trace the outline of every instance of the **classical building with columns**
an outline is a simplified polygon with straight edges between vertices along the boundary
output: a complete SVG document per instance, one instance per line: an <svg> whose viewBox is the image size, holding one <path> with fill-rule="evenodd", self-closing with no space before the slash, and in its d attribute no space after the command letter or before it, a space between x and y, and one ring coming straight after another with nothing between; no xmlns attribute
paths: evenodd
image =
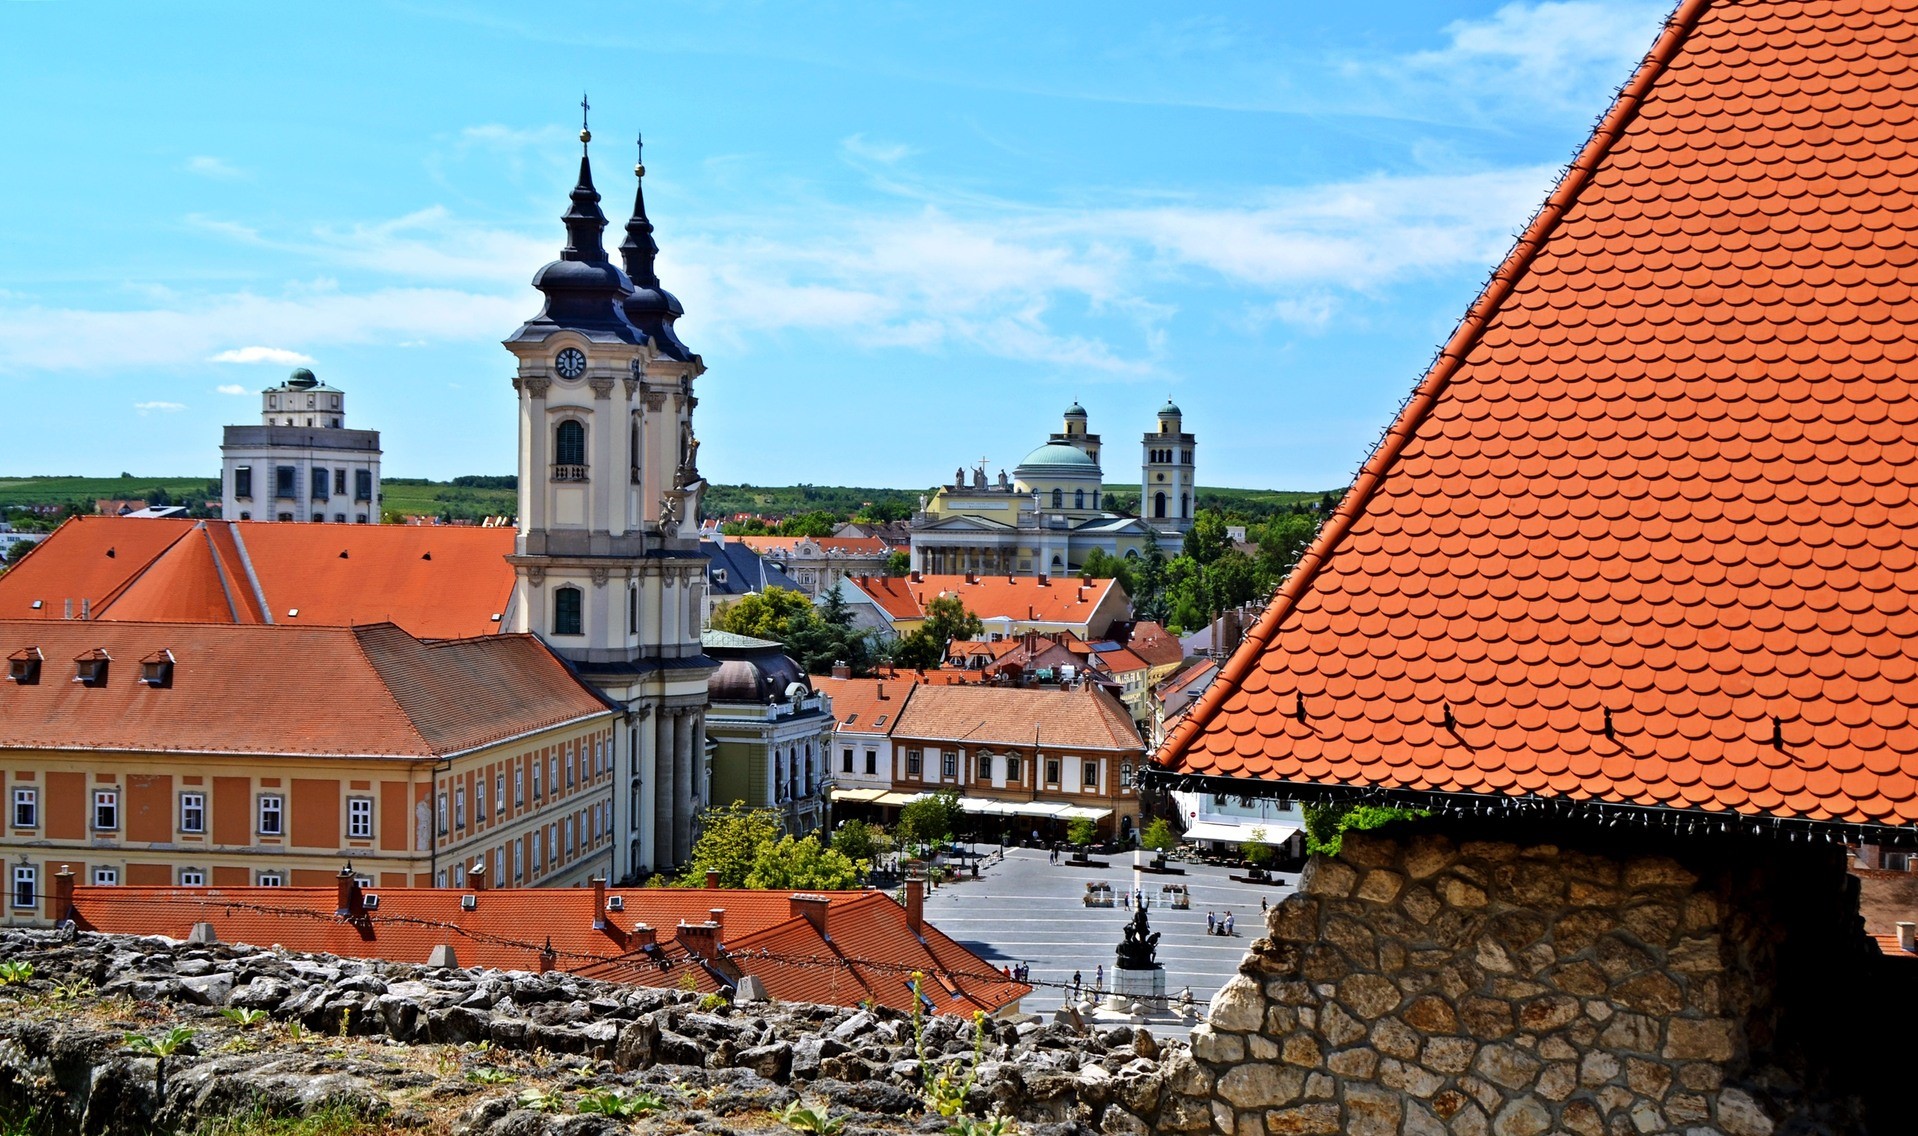
<svg viewBox="0 0 1918 1136"><path fill-rule="evenodd" d="M620 250L624 271L609 258L601 239L606 224L585 152L564 221L567 245L534 279L545 306L504 342L517 360L519 531L511 562L515 572L513 629L535 633L626 714L615 743L615 876L632 881L688 862L698 812L713 800L705 725L708 677L716 666L702 651L700 633L706 562L698 553L697 506L704 483L697 472L693 384L705 367L673 331L683 306L662 287L653 265L657 251L640 186Z"/></svg>
<svg viewBox="0 0 1918 1136"><path fill-rule="evenodd" d="M1111 556L1142 557L1155 544L1169 556L1178 554L1195 510L1194 436L1183 432L1181 410L1169 402L1158 412L1155 429L1142 435L1141 506L1138 517L1110 510L1103 481L1100 435L1089 433L1087 412L1076 401L1064 413L1063 429L1025 457L1008 476L1003 470L991 482L983 465L955 471L954 480L923 501L911 524L912 568L927 574L1064 575L1076 571L1095 548Z"/></svg>

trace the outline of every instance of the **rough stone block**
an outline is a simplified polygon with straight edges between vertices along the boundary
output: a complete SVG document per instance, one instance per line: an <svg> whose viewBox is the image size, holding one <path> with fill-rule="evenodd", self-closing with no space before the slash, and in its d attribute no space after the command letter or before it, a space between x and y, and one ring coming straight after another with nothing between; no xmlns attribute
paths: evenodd
<svg viewBox="0 0 1918 1136"><path fill-rule="evenodd" d="M1610 981L1597 966L1586 960L1578 960L1559 967L1547 973L1544 979L1547 983L1565 992L1583 997L1589 997L1606 992Z"/></svg>
<svg viewBox="0 0 1918 1136"><path fill-rule="evenodd" d="M1656 902L1642 902L1627 907L1621 914L1621 923L1644 943L1658 947L1669 946L1676 938L1680 925L1680 911L1676 904Z"/></svg>
<svg viewBox="0 0 1918 1136"><path fill-rule="evenodd" d="M1338 1000L1361 1019L1375 1019L1396 1009L1402 996L1398 987L1388 979L1380 975L1361 974L1351 976L1338 984Z"/></svg>
<svg viewBox="0 0 1918 1136"><path fill-rule="evenodd" d="M1265 1009L1263 991L1258 981L1244 975L1238 975L1227 982L1213 998L1206 1018L1216 1029L1235 1032L1246 1032L1257 1030L1263 1022Z"/></svg>
<svg viewBox="0 0 1918 1136"><path fill-rule="evenodd" d="M1534 1089L1537 1094L1551 1101L1560 1102L1568 1098L1577 1087L1576 1065L1571 1061L1555 1061L1548 1064L1540 1074Z"/></svg>
<svg viewBox="0 0 1918 1136"><path fill-rule="evenodd" d="M1537 1058L1513 1045L1500 1043L1482 1047L1472 1067L1481 1076L1507 1089L1514 1090L1530 1089L1543 1066Z"/></svg>
<svg viewBox="0 0 1918 1136"><path fill-rule="evenodd" d="M1344 1100L1346 1111L1346 1136L1397 1136L1403 1109L1400 1099L1395 1093L1373 1086L1352 1082L1344 1087Z"/></svg>
<svg viewBox="0 0 1918 1136"><path fill-rule="evenodd" d="M1304 1089L1305 1073L1301 1069L1265 1063L1244 1063L1227 1070L1218 1080L1217 1095L1239 1110L1288 1104L1298 1101Z"/></svg>
<svg viewBox="0 0 1918 1136"><path fill-rule="evenodd" d="M1571 1023L1580 1016L1580 1004L1577 999L1562 994L1537 997L1525 1002L1519 1007L1518 1020L1519 1029L1539 1033L1558 1029Z"/></svg>
<svg viewBox="0 0 1918 1136"><path fill-rule="evenodd" d="M1357 880L1357 871L1349 865L1336 860L1316 856L1309 860L1299 879L1298 890L1301 894L1316 896L1345 897L1351 894Z"/></svg>
<svg viewBox="0 0 1918 1136"><path fill-rule="evenodd" d="M1400 898L1399 907L1410 919L1421 926L1427 924L1441 908L1441 903L1434 891L1430 887L1416 886L1407 889Z"/></svg>
<svg viewBox="0 0 1918 1136"><path fill-rule="evenodd" d="M1455 875L1443 879L1439 886L1439 895L1445 904L1455 908L1477 909L1485 907L1489 901L1487 893L1483 888L1462 879Z"/></svg>
<svg viewBox="0 0 1918 1136"><path fill-rule="evenodd" d="M1674 1060L1723 1062L1730 1060L1738 1050L1738 1041L1734 1023L1727 1019L1694 1019L1676 1018L1668 1023L1666 1043L1661 1055Z"/></svg>
<svg viewBox="0 0 1918 1136"><path fill-rule="evenodd" d="M1654 1098L1663 1098L1671 1087L1672 1071L1665 1065L1638 1057L1628 1057L1625 1062L1626 1084L1634 1092L1642 1096Z"/></svg>
<svg viewBox="0 0 1918 1136"><path fill-rule="evenodd" d="M1405 1113L1402 1125L1402 1136L1449 1136L1445 1125L1417 1101L1406 1101L1405 1106Z"/></svg>
<svg viewBox="0 0 1918 1136"><path fill-rule="evenodd" d="M1426 1069L1392 1058L1387 1058L1381 1061L1378 1076L1379 1083L1393 1090L1418 1098L1430 1098L1444 1086L1444 1078Z"/></svg>
<svg viewBox="0 0 1918 1136"><path fill-rule="evenodd" d="M1316 897L1296 892L1275 905L1267 915L1268 932L1274 940L1294 942L1315 942L1319 936L1320 903Z"/></svg>
<svg viewBox="0 0 1918 1136"><path fill-rule="evenodd" d="M1542 1103L1532 1097L1523 1097L1510 1102L1497 1112L1493 1120L1492 1129L1495 1136L1538 1136L1552 1126L1551 1113Z"/></svg>
<svg viewBox="0 0 1918 1136"><path fill-rule="evenodd" d="M1328 1005L1322 1015L1319 1031L1332 1046L1339 1047L1348 1045L1367 1035L1363 1025L1336 1005Z"/></svg>
<svg viewBox="0 0 1918 1136"><path fill-rule="evenodd" d="M1634 892L1656 887L1689 888L1698 882L1696 876L1669 857L1650 856L1634 858L1626 864L1623 880L1626 889Z"/></svg>
<svg viewBox="0 0 1918 1136"><path fill-rule="evenodd" d="M1326 1064L1330 1071L1340 1078L1351 1080L1371 1080L1379 1067L1379 1056L1375 1051L1365 1047L1338 1050L1326 1058Z"/></svg>
<svg viewBox="0 0 1918 1136"><path fill-rule="evenodd" d="M1245 1058L1246 1050L1241 1035L1220 1032L1209 1024L1201 1024L1192 1031L1190 1041L1191 1056L1198 1061L1210 1064L1227 1064L1241 1061Z"/></svg>
<svg viewBox="0 0 1918 1136"><path fill-rule="evenodd" d="M1480 860L1495 864L1512 862L1520 855L1519 846L1500 841L1473 840L1464 842L1460 845L1459 852L1461 858L1467 860Z"/></svg>
<svg viewBox="0 0 1918 1136"><path fill-rule="evenodd" d="M1372 1045L1382 1053L1406 1061L1414 1060L1418 1054L1423 1039L1418 1033L1395 1018L1387 1018L1375 1023L1371 1033Z"/></svg>
<svg viewBox="0 0 1918 1136"><path fill-rule="evenodd" d="M1459 1017L1466 1035L1483 1040L1500 1038L1510 1034L1514 1027L1514 1015L1511 1007L1506 1003L1483 997L1468 997L1461 1001L1458 1008Z"/></svg>
<svg viewBox="0 0 1918 1136"><path fill-rule="evenodd" d="M1424 1067L1440 1074L1453 1075L1464 1072L1470 1065L1477 1052L1477 1043L1469 1038L1457 1037L1433 1037L1424 1044L1419 1060Z"/></svg>
<svg viewBox="0 0 1918 1136"><path fill-rule="evenodd" d="M1607 910L1577 910L1560 917L1552 928L1553 943L1561 959L1569 958L1591 948L1600 937L1616 926L1616 921Z"/></svg>
<svg viewBox="0 0 1918 1136"><path fill-rule="evenodd" d="M1720 1093L1717 1102L1718 1124L1728 1136L1772 1136L1777 1126L1750 1094L1739 1088L1727 1088Z"/></svg>
<svg viewBox="0 0 1918 1136"><path fill-rule="evenodd" d="M1336 1136L1342 1128L1338 1105L1330 1102L1321 1102L1268 1112L1265 1117L1266 1131L1273 1136Z"/></svg>
<svg viewBox="0 0 1918 1136"><path fill-rule="evenodd" d="M1617 1013L1600 1035L1599 1043L1612 1051L1654 1054L1658 1052L1660 1031L1656 1021L1644 1015L1635 1013Z"/></svg>
<svg viewBox="0 0 1918 1136"><path fill-rule="evenodd" d="M1618 1057L1608 1052L1598 1051L1586 1054L1580 1062L1579 1077L1581 1084L1589 1087L1608 1083L1619 1077L1622 1066Z"/></svg>
<svg viewBox="0 0 1918 1136"><path fill-rule="evenodd" d="M1457 858L1457 852L1450 840L1442 835L1431 834L1415 836L1408 842L1403 858L1403 868L1412 879L1428 879L1455 863Z"/></svg>
<svg viewBox="0 0 1918 1136"><path fill-rule="evenodd" d="M1316 1040L1306 1033L1295 1033L1285 1038L1281 1046L1281 1059L1288 1065L1310 1068L1316 1068L1322 1063L1323 1054Z"/></svg>
<svg viewBox="0 0 1918 1136"><path fill-rule="evenodd" d="M1396 872L1381 867L1367 872L1359 884L1356 893L1359 898L1375 903L1388 904L1395 900L1404 886L1404 879Z"/></svg>
<svg viewBox="0 0 1918 1136"><path fill-rule="evenodd" d="M1604 1136L1605 1126L1597 1106L1589 1100L1580 1099L1569 1102L1561 1111L1560 1122L1562 1127L1578 1136Z"/></svg>
<svg viewBox="0 0 1918 1136"><path fill-rule="evenodd" d="M1400 1015L1406 1024L1424 1033L1434 1035L1451 1034L1457 1031L1458 1021L1456 1013L1446 1001L1433 995L1426 995L1415 998Z"/></svg>

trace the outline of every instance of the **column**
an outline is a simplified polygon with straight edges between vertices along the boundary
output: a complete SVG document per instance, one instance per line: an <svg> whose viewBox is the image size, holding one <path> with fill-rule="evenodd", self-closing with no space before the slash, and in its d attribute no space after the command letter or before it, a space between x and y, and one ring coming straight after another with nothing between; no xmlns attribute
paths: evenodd
<svg viewBox="0 0 1918 1136"><path fill-rule="evenodd" d="M682 708L675 712L673 719L673 734L675 766L675 815L674 844L679 863L689 862L691 855L695 810L696 788L694 782L698 769L692 745L693 724L691 712Z"/></svg>
<svg viewBox="0 0 1918 1136"><path fill-rule="evenodd" d="M523 507L522 524L527 531L545 530L548 505L547 487L549 483L548 449L547 394L551 380L544 378L528 378L522 383L529 399L526 420L529 481L522 483L520 497Z"/></svg>
<svg viewBox="0 0 1918 1136"><path fill-rule="evenodd" d="M655 714L652 732L654 739L654 774L653 783L654 805L654 869L658 871L681 863L675 857L674 832L675 772L671 712L662 707Z"/></svg>

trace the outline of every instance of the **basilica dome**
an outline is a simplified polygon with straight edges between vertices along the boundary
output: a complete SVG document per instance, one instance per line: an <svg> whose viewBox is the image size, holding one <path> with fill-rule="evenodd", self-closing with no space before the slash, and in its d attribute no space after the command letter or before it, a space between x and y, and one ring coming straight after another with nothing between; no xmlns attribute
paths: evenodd
<svg viewBox="0 0 1918 1136"><path fill-rule="evenodd" d="M1059 443L1048 443L1029 453L1014 470L1014 476L1021 479L1047 478L1100 477L1099 465L1085 453L1076 447Z"/></svg>

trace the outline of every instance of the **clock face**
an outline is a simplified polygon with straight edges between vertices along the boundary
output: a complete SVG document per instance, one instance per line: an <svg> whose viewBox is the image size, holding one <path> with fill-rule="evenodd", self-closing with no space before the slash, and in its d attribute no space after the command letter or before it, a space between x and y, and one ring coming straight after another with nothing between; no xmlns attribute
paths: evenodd
<svg viewBox="0 0 1918 1136"><path fill-rule="evenodd" d="M560 376L567 379L575 379L582 375L586 367L586 358L580 350L569 347L559 352L556 358L556 368Z"/></svg>

